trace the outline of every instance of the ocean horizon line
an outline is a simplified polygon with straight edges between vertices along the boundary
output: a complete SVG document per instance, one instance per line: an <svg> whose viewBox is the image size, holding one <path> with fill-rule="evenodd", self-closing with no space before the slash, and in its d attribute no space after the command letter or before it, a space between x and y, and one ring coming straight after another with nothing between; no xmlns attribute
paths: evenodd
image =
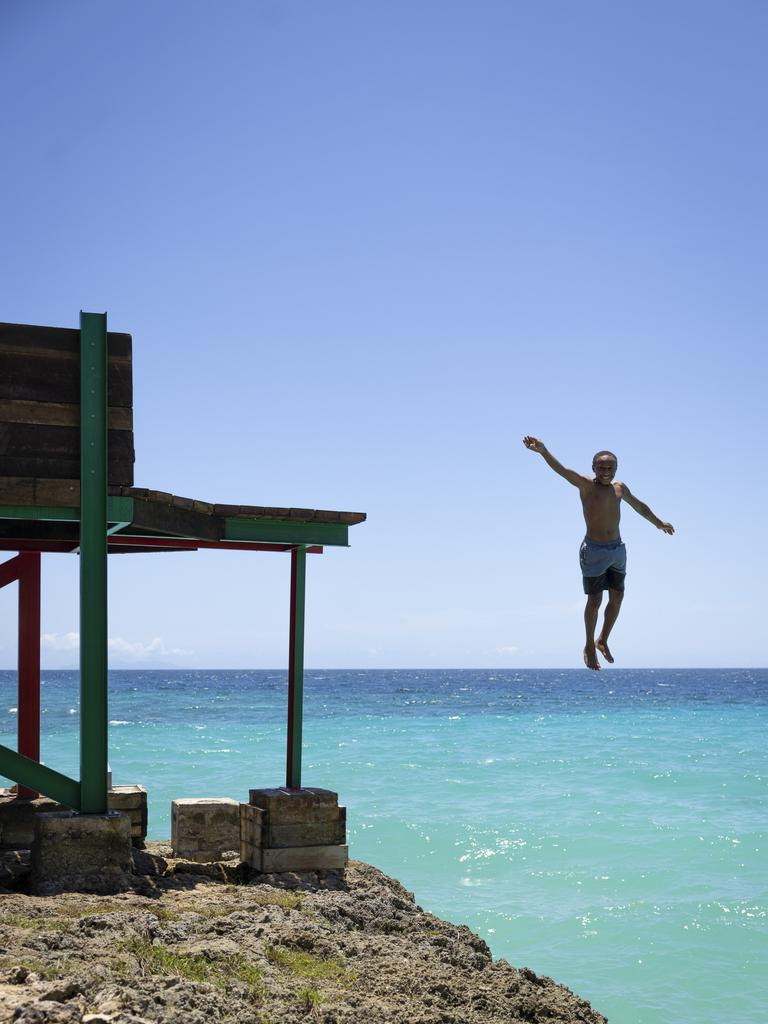
<svg viewBox="0 0 768 1024"><path fill-rule="evenodd" d="M313 672L430 672L453 671L488 672L564 672L581 671L582 666L492 666L462 665L424 666L412 665L408 666L305 666L304 673ZM246 666L224 667L214 665L190 666L149 664L145 665L108 665L110 671L138 672L155 671L195 672L288 672L287 666ZM622 665L603 666L602 672L613 673L626 671L641 672L676 671L680 672L699 671L768 671L768 665L726 665L718 666L690 664L685 666L679 665L642 666ZM41 667L41 672L78 671L80 665ZM0 672L17 672L16 666L0 667Z"/></svg>

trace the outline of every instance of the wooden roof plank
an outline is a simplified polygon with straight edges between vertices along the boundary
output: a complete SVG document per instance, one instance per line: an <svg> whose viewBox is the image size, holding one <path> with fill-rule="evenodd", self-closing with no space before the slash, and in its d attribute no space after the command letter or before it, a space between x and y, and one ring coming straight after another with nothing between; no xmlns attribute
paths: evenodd
<svg viewBox="0 0 768 1024"><path fill-rule="evenodd" d="M213 516L215 506L211 503L206 502L195 499L193 502L193 507L195 511L209 516Z"/></svg>
<svg viewBox="0 0 768 1024"><path fill-rule="evenodd" d="M191 511L195 511L195 503L194 499L187 498L179 496L173 496L172 506L175 507L182 508Z"/></svg>
<svg viewBox="0 0 768 1024"><path fill-rule="evenodd" d="M217 540L223 537L223 520L197 511L175 507L169 502L134 498L134 507L132 525L143 530L184 537Z"/></svg>

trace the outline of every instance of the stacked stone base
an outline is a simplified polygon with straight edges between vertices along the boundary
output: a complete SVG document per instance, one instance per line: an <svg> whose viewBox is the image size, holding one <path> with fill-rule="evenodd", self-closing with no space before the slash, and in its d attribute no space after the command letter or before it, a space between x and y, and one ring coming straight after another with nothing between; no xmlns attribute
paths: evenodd
<svg viewBox="0 0 768 1024"><path fill-rule="evenodd" d="M44 894L64 891L117 892L126 887L126 874L131 869L131 845L142 845L147 833L147 792L142 786L118 786L108 790L108 813L104 815L79 815L47 797L28 798L19 797L14 789L0 791L0 887L18 885L31 875L32 891Z"/></svg>
<svg viewBox="0 0 768 1024"><path fill-rule="evenodd" d="M346 844L346 808L338 806L338 795L331 791L314 788L294 789L250 789L249 804L240 804L240 858L252 869L262 873L320 871L337 871L345 869L348 860L348 848Z"/></svg>
<svg viewBox="0 0 768 1024"><path fill-rule="evenodd" d="M30 850L34 839L36 819L38 815L66 811L66 807L47 797L27 798L18 796L13 789L0 790L0 851L21 850ZM124 813L129 817L131 825L131 838L135 846L143 843L147 834L147 790L141 785L113 786L108 792L108 810Z"/></svg>
<svg viewBox="0 0 768 1024"><path fill-rule="evenodd" d="M46 895L67 891L99 893L116 893L128 887L128 875L131 869L131 822L129 816L116 811L101 815L79 814L67 811L41 814L36 817L31 863L31 886L33 894Z"/></svg>
<svg viewBox="0 0 768 1024"><path fill-rule="evenodd" d="M66 810L59 803L46 797L28 798L17 796L15 790L0 790L0 849L5 851L18 850L30 850L34 837L35 820L38 815Z"/></svg>
<svg viewBox="0 0 768 1024"><path fill-rule="evenodd" d="M171 841L173 856L199 862L220 861L227 854L236 856L239 845L239 806L236 800L228 798L189 799L172 800L172 834Z"/></svg>
<svg viewBox="0 0 768 1024"><path fill-rule="evenodd" d="M144 786L137 785L124 785L120 786L113 786L108 793L108 810L121 812L127 815L131 824L131 838L134 845L141 845L146 838L148 826L148 815L147 792Z"/></svg>

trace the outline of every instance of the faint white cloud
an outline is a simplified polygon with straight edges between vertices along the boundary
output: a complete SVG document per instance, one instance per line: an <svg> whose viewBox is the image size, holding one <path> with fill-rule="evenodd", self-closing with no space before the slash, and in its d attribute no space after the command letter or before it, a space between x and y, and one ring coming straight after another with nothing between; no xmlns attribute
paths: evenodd
<svg viewBox="0 0 768 1024"><path fill-rule="evenodd" d="M178 648L167 648L163 641L160 637L156 637L146 644L140 641L132 642L120 637L108 639L108 646L110 651L123 657L140 660L152 657L187 656L194 652Z"/></svg>
<svg viewBox="0 0 768 1024"><path fill-rule="evenodd" d="M178 648L168 648L160 637L156 637L147 643L140 641L130 641L122 637L113 637L108 639L108 651L123 660L140 661L157 658L188 656L194 652ZM60 652L72 651L79 649L80 637L78 632L69 632L64 634L48 633L41 635L41 647L45 650Z"/></svg>
<svg viewBox="0 0 768 1024"><path fill-rule="evenodd" d="M46 633L41 636L41 647L45 650L56 651L56 652L76 650L79 646L79 634L75 632L70 632L64 634Z"/></svg>
<svg viewBox="0 0 768 1024"><path fill-rule="evenodd" d="M514 645L504 645L496 648L495 653L504 654L516 654L519 652L519 648Z"/></svg>

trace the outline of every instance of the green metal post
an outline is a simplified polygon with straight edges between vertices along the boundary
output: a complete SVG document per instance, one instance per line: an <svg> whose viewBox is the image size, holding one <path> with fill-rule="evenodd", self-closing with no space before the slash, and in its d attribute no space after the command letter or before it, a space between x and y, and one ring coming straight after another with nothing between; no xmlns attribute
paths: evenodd
<svg viewBox="0 0 768 1024"><path fill-rule="evenodd" d="M80 531L80 737L81 793L80 812L85 813L107 813L107 742L108 720L107 675L107 314L81 313L81 508Z"/></svg>
<svg viewBox="0 0 768 1024"><path fill-rule="evenodd" d="M304 547L298 547L291 550L290 627L288 712L287 759L286 786L290 788L301 788L303 703L305 601L306 559L306 551Z"/></svg>

